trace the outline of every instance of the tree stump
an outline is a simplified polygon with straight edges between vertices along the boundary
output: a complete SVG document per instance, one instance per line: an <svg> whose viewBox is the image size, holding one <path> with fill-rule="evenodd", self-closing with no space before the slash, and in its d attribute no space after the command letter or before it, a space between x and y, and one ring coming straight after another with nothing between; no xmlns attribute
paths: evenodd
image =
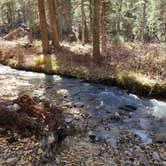
<svg viewBox="0 0 166 166"><path fill-rule="evenodd" d="M32 97L27 95L23 95L12 101L7 101L0 99L0 128L8 129L13 130L24 136L30 136L34 134L37 138L44 138L43 148L44 154L45 152L44 157L45 159L51 157L53 154L53 149L57 149L57 145L59 145L64 139L67 135L66 126L64 118L62 111L48 102L33 98ZM55 155L55 150L54 153Z"/></svg>

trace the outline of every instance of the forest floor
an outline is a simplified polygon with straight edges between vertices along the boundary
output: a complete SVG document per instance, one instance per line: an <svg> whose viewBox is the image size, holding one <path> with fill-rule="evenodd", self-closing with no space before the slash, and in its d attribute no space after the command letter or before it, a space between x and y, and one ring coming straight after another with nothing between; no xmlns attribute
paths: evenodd
<svg viewBox="0 0 166 166"><path fill-rule="evenodd" d="M58 51L52 51L51 55L44 56L41 52L41 44L39 41L35 41L31 47L26 47L24 43L27 41L24 39L20 39L16 41L5 41L1 40L0 47L0 59L1 63L6 64L15 68L48 73L51 74L59 74L71 77L74 77L88 81L101 83L118 86L128 91L142 95L149 96L153 96L161 98L165 98L166 96L166 47L165 43L157 44L126 43L119 45L110 44L107 49L106 56L102 56L102 60L100 65L96 64L94 59L91 54L93 48L89 45L83 46L77 43L62 43L62 48Z"/></svg>

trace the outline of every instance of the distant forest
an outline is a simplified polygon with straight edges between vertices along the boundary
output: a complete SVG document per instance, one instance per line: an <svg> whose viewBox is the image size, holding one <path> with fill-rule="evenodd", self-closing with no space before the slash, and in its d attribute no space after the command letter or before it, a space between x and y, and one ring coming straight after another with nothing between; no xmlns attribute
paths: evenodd
<svg viewBox="0 0 166 166"><path fill-rule="evenodd" d="M93 21L95 3L98 3L99 7L97 7L98 13L99 22L101 34L106 35L108 41L113 41L117 42L122 41L134 41L157 42L162 42L166 41L166 0L103 0L99 1L89 0L55 0L55 10L59 40L61 41L65 40L70 42L75 41L90 42L92 41L93 25L95 25ZM25 24L26 26L31 27L35 38L39 38L40 30L39 25L38 0L1 0L0 5L0 35L5 34L5 28L15 28L21 24ZM45 0L46 20L49 20L49 6ZM50 25L49 21L47 21L48 35L50 35Z"/></svg>

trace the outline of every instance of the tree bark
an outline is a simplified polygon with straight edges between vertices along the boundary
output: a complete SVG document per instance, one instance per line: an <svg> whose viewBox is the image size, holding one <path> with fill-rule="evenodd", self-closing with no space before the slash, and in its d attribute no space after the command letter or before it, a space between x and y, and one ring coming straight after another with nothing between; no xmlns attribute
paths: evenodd
<svg viewBox="0 0 166 166"><path fill-rule="evenodd" d="M124 0L120 0L119 4L120 2L120 4L117 15L117 19L116 32L118 35L120 33L120 29L121 19L121 13L123 1Z"/></svg>
<svg viewBox="0 0 166 166"><path fill-rule="evenodd" d="M55 5L55 1L53 0L48 0L49 13L50 23L51 30L53 42L55 48L58 49L60 47L58 34L57 29L56 17L55 12L56 8Z"/></svg>
<svg viewBox="0 0 166 166"><path fill-rule="evenodd" d="M4 40L11 40L15 39L18 33L24 30L22 29L24 28L19 27L13 30L3 37Z"/></svg>
<svg viewBox="0 0 166 166"><path fill-rule="evenodd" d="M101 39L102 45L102 54L105 55L106 53L106 46L107 48L106 43L106 39L107 41L106 36L106 0L104 0L102 1L102 5L101 20L101 31L102 35Z"/></svg>
<svg viewBox="0 0 166 166"><path fill-rule="evenodd" d="M145 23L146 19L145 21L146 13L146 0L144 0L143 8L142 19L141 32L140 39L144 44L144 39L145 27Z"/></svg>
<svg viewBox="0 0 166 166"><path fill-rule="evenodd" d="M165 28L165 43L166 41L166 23L164 24Z"/></svg>
<svg viewBox="0 0 166 166"><path fill-rule="evenodd" d="M28 12L28 24L29 28L28 39L30 44L32 44L33 40L33 36L32 25L32 12L31 14L32 10L31 12L30 7L32 7L31 2L31 0L28 0L28 7L29 5Z"/></svg>
<svg viewBox="0 0 166 166"><path fill-rule="evenodd" d="M100 51L100 1L98 0L94 0L94 10L93 25L93 56L94 56L97 63L100 63L101 58Z"/></svg>
<svg viewBox="0 0 166 166"><path fill-rule="evenodd" d="M43 53L45 54L49 53L49 43L47 33L47 26L46 19L45 8L45 4L44 0L38 0L39 17L40 21L41 37L42 43Z"/></svg>
<svg viewBox="0 0 166 166"><path fill-rule="evenodd" d="M85 46L85 37L86 31L85 33L86 29L86 18L84 8L84 0L81 0L81 5L82 19L82 45Z"/></svg>
<svg viewBox="0 0 166 166"><path fill-rule="evenodd" d="M93 0L89 0L89 13L90 25L90 29L89 27L90 31L89 38L90 38L90 42L92 42L92 38L93 28L93 9L92 8L93 4Z"/></svg>

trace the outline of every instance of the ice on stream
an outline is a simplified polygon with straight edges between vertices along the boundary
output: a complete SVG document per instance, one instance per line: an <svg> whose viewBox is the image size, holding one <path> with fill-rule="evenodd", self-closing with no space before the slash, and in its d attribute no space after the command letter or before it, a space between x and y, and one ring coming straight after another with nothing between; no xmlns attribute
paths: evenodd
<svg viewBox="0 0 166 166"><path fill-rule="evenodd" d="M161 101L159 101L155 99L151 99L150 102L153 106L152 109L152 114L157 117L166 119L166 103Z"/></svg>
<svg viewBox="0 0 166 166"><path fill-rule="evenodd" d="M138 130L133 130L133 132L139 136L143 142L147 144L151 144L152 143L152 139L150 138L149 137L147 133L143 130L144 131Z"/></svg>
<svg viewBox="0 0 166 166"><path fill-rule="evenodd" d="M52 75L54 76L50 75L47 75L43 73L32 72L20 70L19 71L15 69L13 69L7 66L4 67L3 65L0 65L0 75L9 75L20 76L34 78L44 78L49 80L50 78L50 80L53 79L55 81L59 81L63 79L61 77L57 75Z"/></svg>

